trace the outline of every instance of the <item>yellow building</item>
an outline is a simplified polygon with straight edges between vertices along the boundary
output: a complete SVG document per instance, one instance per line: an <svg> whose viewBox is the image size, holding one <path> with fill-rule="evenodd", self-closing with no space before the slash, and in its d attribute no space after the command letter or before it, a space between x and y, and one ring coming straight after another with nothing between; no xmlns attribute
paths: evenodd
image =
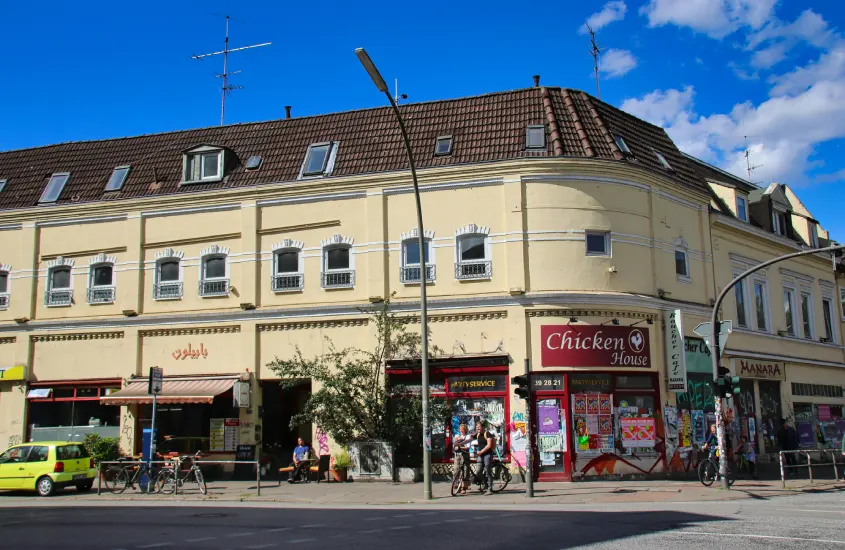
<svg viewBox="0 0 845 550"><path fill-rule="evenodd" d="M421 278L409 174L397 127L388 108L91 142L72 143L0 153L0 368L12 375L0 379L0 443L39 438L80 437L89 431L119 435L126 452L138 452L151 416L146 376L151 366L163 367L166 380L156 425L178 451L201 448L230 459L238 445L292 449L297 433L312 439L320 454L332 453L334 445L315 425L291 432L287 421L309 395L310 382L283 392L267 363L300 348L306 356L324 352L327 336L338 346L368 346L375 329L359 308L395 294L394 306L414 322ZM432 360L432 396L448 399L454 413L433 433L434 461L446 462L454 423L482 418L498 433L504 458L516 469L525 463L525 403L513 397L510 381L528 359L534 374L535 455L541 481L596 475L653 474L683 467L683 401L699 381L691 372L681 391L669 391L666 319L680 310L685 334L709 318L710 305L735 268L801 247L792 232L785 239L740 221L729 206L738 192L762 192L701 174L705 165L682 155L663 131L576 90L536 87L504 93L403 106L419 168L429 267L426 274L433 343L447 353ZM735 365L774 363L784 368L778 390L783 415L800 403L841 405L843 354L840 304L834 303L830 341L822 343L825 301L841 295L829 260L809 258L766 272L765 329L758 330L748 308L746 328L737 327L726 352ZM794 288L796 320L807 284L812 301L811 339L779 335L780 285ZM797 399L795 384L825 385L841 387L837 397ZM793 228L811 218L789 189L774 189L786 198ZM385 365L391 379L413 384L419 373L401 360ZM766 412L769 379L744 385ZM751 374L766 379L768 369L754 366ZM724 316L731 319L734 305L725 303ZM768 198L747 198L749 208Z"/></svg>

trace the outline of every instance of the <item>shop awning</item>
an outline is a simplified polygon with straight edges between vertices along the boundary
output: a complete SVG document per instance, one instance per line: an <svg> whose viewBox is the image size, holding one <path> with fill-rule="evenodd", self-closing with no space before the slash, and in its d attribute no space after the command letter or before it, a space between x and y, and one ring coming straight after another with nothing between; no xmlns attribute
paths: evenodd
<svg viewBox="0 0 845 550"><path fill-rule="evenodd" d="M240 378L235 376L232 377L163 379L162 393L158 395L157 402L161 404L212 404L214 397L232 389L234 382ZM148 394L148 380L144 378L130 381L124 388L107 396L103 396L99 399L102 404L113 405L152 404L152 396Z"/></svg>

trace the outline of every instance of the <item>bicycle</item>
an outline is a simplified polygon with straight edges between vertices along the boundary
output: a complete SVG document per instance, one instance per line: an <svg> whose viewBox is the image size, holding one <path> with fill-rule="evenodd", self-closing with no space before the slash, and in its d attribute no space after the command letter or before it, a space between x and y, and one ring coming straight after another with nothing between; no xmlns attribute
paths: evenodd
<svg viewBox="0 0 845 550"><path fill-rule="evenodd" d="M473 470L471 462L465 461L460 471L454 475L451 487L451 495L454 497L459 495L465 484L474 483L480 491L486 491L487 487L486 475L479 479ZM504 490L511 481L512 476L507 467L501 461L501 457L497 449L492 470L493 486L490 490L494 493L498 493Z"/></svg>
<svg viewBox="0 0 845 550"><path fill-rule="evenodd" d="M698 474L699 480L704 486L708 487L712 485L714 481L720 479L718 452L716 449L710 449L708 453L707 457L701 461L698 467ZM727 465L727 476L728 486L731 486L735 480L734 474L730 467L730 462Z"/></svg>
<svg viewBox="0 0 845 550"><path fill-rule="evenodd" d="M197 463L198 460L201 456L201 452L198 452L192 456L177 457L176 467L165 467L158 473L156 484L160 493L165 494L171 494L181 487L192 478L203 495L207 495L207 487L202 473ZM182 460L191 460L191 468L187 471L183 477L179 478L179 470Z"/></svg>
<svg viewBox="0 0 845 550"><path fill-rule="evenodd" d="M113 465L106 469L103 475L103 479L106 489L116 494L122 493L130 486L135 490L135 485L140 483L145 473L148 479L147 492L152 493L158 492L156 477L156 468L145 462L139 464L135 463L123 465ZM120 458L119 462L129 461L131 459L125 458Z"/></svg>

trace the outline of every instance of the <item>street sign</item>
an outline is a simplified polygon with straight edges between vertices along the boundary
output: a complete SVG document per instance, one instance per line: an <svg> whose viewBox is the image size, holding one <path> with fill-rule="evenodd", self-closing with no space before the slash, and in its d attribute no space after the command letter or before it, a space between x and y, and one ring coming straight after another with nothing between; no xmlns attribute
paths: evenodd
<svg viewBox="0 0 845 550"><path fill-rule="evenodd" d="M163 369L159 367L151 367L149 375L148 394L152 395L156 395L162 393L163 377Z"/></svg>
<svg viewBox="0 0 845 550"><path fill-rule="evenodd" d="M694 333L703 338L707 346L712 349L713 345L712 340L712 327L710 322L698 324L693 331ZM720 352L725 349L725 344L729 334L732 332L732 320L720 321L720 331L718 341Z"/></svg>

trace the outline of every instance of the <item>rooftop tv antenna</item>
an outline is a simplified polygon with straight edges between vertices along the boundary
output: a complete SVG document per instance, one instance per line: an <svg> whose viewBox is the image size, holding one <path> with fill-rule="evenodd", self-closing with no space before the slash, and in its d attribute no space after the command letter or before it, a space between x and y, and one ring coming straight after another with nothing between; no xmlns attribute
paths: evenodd
<svg viewBox="0 0 845 550"><path fill-rule="evenodd" d="M597 98L600 99L599 72L599 58L601 50L597 44L595 38L595 33L593 29L588 25L590 24L584 23L589 32L591 41L591 48L590 52L594 60L594 69L596 82Z"/></svg>
<svg viewBox="0 0 845 550"><path fill-rule="evenodd" d="M400 101L409 99L407 94L401 94L400 96L399 89L398 78L396 78L395 81L395 93L394 100L395 100L397 104L401 102Z"/></svg>
<svg viewBox="0 0 845 550"><path fill-rule="evenodd" d="M232 71L228 71L228 54L232 52L244 50L271 45L271 42L269 42L231 49L229 47L229 24L230 16L225 16L226 22L226 30L224 46L224 50L220 51L192 56L191 58L201 60L208 57L223 54L223 72L215 76L222 79L221 98L221 113L220 126L224 125L225 115L225 106L226 96L234 90L243 88L244 87L229 84L228 80L230 76L241 72L241 70Z"/></svg>
<svg viewBox="0 0 845 550"><path fill-rule="evenodd" d="M748 143L748 137L744 135L746 143L746 148L744 154L746 160L748 179L749 182L754 183L752 179L752 174L754 170L758 168L763 166L762 164L758 165L752 165L750 159L750 149Z"/></svg>

